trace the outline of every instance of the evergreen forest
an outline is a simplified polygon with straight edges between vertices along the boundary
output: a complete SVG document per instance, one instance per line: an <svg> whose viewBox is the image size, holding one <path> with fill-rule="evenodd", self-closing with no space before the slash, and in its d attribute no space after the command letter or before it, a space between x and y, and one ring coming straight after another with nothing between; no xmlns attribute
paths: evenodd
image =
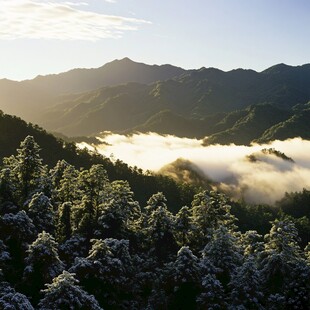
<svg viewBox="0 0 310 310"><path fill-rule="evenodd" d="M99 157L92 161L92 155L75 154L75 158L84 158L84 164L73 164L63 159L46 164L41 155L41 149L33 136L28 135L13 153L3 158L0 173L0 309L86 309L155 309L310 309L310 192L306 190L299 193L289 193L274 207L263 205L248 205L243 202L234 202L220 192L178 185L168 178L162 178L162 191L154 192L145 200L142 194L148 187L140 180L159 180L154 176L146 175L121 163L113 164ZM117 166L122 172L126 169L127 173L117 173ZM138 196L132 188L138 188Z"/></svg>

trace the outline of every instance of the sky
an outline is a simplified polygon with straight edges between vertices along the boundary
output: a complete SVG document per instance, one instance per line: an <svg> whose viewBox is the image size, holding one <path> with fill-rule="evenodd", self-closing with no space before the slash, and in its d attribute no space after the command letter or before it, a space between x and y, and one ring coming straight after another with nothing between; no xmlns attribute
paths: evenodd
<svg viewBox="0 0 310 310"><path fill-rule="evenodd" d="M277 63L284 63L292 65L300 65L309 62L310 40L310 0L304 0L90 0L0 0L0 78L7 78L15 80L31 79L40 74L60 73L75 68L85 68L98 67L113 60L128 57L135 61L150 64L164 64L168 63L188 69L195 69L203 67L215 67L226 71L238 68L248 68L261 71Z"/></svg>

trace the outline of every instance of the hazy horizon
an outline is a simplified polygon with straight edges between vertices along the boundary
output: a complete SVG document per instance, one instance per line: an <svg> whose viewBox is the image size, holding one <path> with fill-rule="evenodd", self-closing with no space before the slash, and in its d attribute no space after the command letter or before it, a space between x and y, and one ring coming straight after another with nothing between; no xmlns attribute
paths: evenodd
<svg viewBox="0 0 310 310"><path fill-rule="evenodd" d="M10 79L6 77L0 78L1 79L5 79L18 82L21 82L34 79L41 76L46 76L57 75L71 71L76 70L93 69L97 69L102 67L105 65L110 63L114 61L120 61L127 58L136 63L140 63L152 66L154 66L171 65L177 67L187 70L198 70L202 68L206 68L207 69L211 68L215 68L220 70L224 72L229 72L231 71L240 69L245 70L252 70L258 72L262 72L273 66L282 64L293 67L297 67L305 65L310 64L310 62L295 65L284 63L276 63L270 66L258 71L253 69L254 68L247 68L243 67L233 68L228 70L224 70L220 68L212 67L213 66L208 67L201 65L200 67L192 68L187 68L180 66L175 65L172 63L160 63L162 64L154 63L145 63L138 60L132 59L128 57L123 57L125 58L118 59L114 59L96 67L75 67L64 71L48 73L41 73L32 77L31 77L24 79Z"/></svg>

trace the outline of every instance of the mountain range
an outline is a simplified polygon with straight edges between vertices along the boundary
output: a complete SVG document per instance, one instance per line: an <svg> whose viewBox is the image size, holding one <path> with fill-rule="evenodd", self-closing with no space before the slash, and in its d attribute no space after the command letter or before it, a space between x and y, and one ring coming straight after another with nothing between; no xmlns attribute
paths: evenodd
<svg viewBox="0 0 310 310"><path fill-rule="evenodd" d="M56 75L40 76L34 79L20 82L0 80L0 108L5 112L20 116L28 121L37 123L50 131L58 132L70 136L98 135L101 131L111 131L120 133L145 132L153 131L164 134L174 134L178 136L205 138L205 143L225 143L248 144L253 141L266 142L276 138L283 139L298 136L309 138L310 127L309 123L310 79L310 64L295 67L282 64L276 65L261 72L239 69L225 72L215 68L203 68L196 70L186 70L171 65L153 66L135 62L127 58L113 61L97 69L76 69Z"/></svg>

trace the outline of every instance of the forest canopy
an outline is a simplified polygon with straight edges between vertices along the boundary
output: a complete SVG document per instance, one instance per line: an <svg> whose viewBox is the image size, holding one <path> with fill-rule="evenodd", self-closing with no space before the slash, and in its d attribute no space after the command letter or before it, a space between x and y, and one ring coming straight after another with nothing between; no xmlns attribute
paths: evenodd
<svg viewBox="0 0 310 310"><path fill-rule="evenodd" d="M64 160L59 160L53 168L46 165L40 155L40 147L32 136L28 136L21 143L16 155L4 158L0 174L0 309L309 309L310 301L310 271L309 212L290 212L290 206L300 203L309 207L309 194L306 190L302 193L287 194L275 209L267 206L251 206L234 202L219 192L203 190L194 195L191 203L178 208L170 206L163 192L154 192L143 205L137 201L128 180L111 180L103 164L93 164L89 168L79 169Z"/></svg>

